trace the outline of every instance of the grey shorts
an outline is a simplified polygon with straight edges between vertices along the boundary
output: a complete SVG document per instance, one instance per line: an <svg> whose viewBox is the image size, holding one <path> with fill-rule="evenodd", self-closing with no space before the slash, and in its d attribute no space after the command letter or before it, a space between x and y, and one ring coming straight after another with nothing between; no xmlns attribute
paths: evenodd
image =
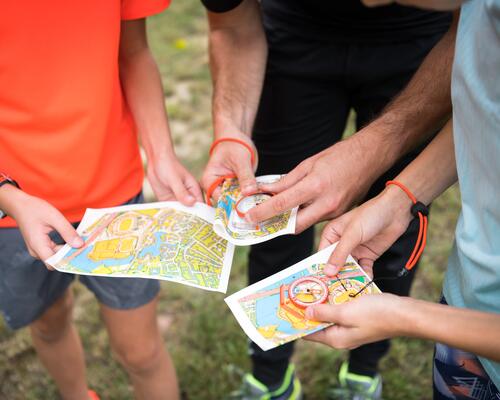
<svg viewBox="0 0 500 400"><path fill-rule="evenodd" d="M18 228L0 228L0 308L8 325L14 330L30 324L42 315L66 290L77 275L55 271L49 271L41 261L31 257L28 252L22 236ZM104 305L117 309L131 309L147 304L155 298L159 290L159 281L150 279L103 277L86 276L82 275L79 279L96 297ZM144 202L141 193L125 204L132 204ZM59 235L55 234L51 237L57 243L63 243Z"/></svg>

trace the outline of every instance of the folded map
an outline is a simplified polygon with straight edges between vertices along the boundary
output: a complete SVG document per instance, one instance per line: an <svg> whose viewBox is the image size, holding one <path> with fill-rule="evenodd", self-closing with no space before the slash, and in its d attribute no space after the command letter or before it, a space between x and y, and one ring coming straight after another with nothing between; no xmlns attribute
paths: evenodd
<svg viewBox="0 0 500 400"><path fill-rule="evenodd" d="M295 233L296 218L298 207L276 216L270 219L254 225L249 223L236 212L236 206L242 197L237 178L226 179L222 187L220 196L217 204L214 225L214 229L217 234L228 241L236 245L251 245L267 241L276 237L283 235ZM275 182L280 179L281 175L267 175L256 178L258 184ZM256 194L254 202L257 204L262 201L268 195L262 194Z"/></svg>
<svg viewBox="0 0 500 400"><path fill-rule="evenodd" d="M176 282L212 291L226 292L235 247L213 231L215 212L213 208L200 203L192 207L186 207L177 202L156 202L158 203L139 204L101 209L87 209L85 214L77 230L86 243L80 249L74 249L67 245L45 262L62 272L113 277L150 278Z"/></svg>

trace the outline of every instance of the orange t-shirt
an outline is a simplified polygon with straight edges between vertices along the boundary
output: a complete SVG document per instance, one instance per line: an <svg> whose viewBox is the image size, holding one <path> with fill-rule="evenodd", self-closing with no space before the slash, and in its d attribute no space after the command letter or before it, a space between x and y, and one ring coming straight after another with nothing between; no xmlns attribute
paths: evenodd
<svg viewBox="0 0 500 400"><path fill-rule="evenodd" d="M53 0L49 2L37 0L3 2L0 14L0 170L14 178L27 193L45 199L57 208L72 222L79 221L87 207L102 207L118 205L134 196L142 189L143 173L135 126L120 86L118 60L121 20L142 18L163 11L171 0ZM8 217L0 221L0 227L15 226L15 222Z"/></svg>

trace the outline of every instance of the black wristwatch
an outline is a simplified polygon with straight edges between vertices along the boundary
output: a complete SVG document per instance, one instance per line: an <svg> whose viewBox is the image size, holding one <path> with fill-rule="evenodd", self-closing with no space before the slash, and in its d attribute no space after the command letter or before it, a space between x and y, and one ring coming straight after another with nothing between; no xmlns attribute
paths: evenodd
<svg viewBox="0 0 500 400"><path fill-rule="evenodd" d="M10 184L18 188L20 188L20 187L17 182L7 175L3 173L0 172L0 187L1 187L6 184ZM6 217L6 213L4 212L0 209L0 219Z"/></svg>

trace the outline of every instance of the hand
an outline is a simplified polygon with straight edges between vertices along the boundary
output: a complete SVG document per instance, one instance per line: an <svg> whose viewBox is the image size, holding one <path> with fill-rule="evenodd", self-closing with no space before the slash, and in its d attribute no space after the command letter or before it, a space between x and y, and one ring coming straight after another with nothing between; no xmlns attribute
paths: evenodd
<svg viewBox="0 0 500 400"><path fill-rule="evenodd" d="M250 210L247 214L247 219L252 223L263 221L297 206L301 206L297 215L296 232L297 234L319 221L331 218L344 212L357 200L366 193L372 180L373 166L366 162L366 157L357 139L354 137L338 143L327 149L305 160L279 181L275 183L261 186L262 190L278 193L269 200Z"/></svg>
<svg viewBox="0 0 500 400"><path fill-rule="evenodd" d="M147 166L147 177L158 200L163 201L177 200L187 206L193 206L196 201L203 202L203 197L198 182L177 159L174 155L161 162L153 162Z"/></svg>
<svg viewBox="0 0 500 400"><path fill-rule="evenodd" d="M59 211L47 202L39 198L27 194L13 187L6 187L2 189L2 207L11 217L15 219L24 239L30 255L43 261L47 259L57 252L61 246L54 243L51 239L49 235L52 231L57 231L67 244L74 248L79 248L85 243L73 227ZM48 269L53 270L52 266L46 265Z"/></svg>
<svg viewBox="0 0 500 400"><path fill-rule="evenodd" d="M304 338L307 340L323 343L338 349L352 349L362 345L397 336L402 334L401 324L403 323L401 316L408 300L391 294L378 294L376 295L366 295L354 300L338 305L323 304L307 308L306 317L313 320L334 323L334 325Z"/></svg>
<svg viewBox="0 0 500 400"><path fill-rule="evenodd" d="M324 248L334 243L339 242L331 255L324 271L327 275L334 276L344 264L349 254L356 258L358 262L368 275L373 276L373 263L379 257L405 232L412 217L410 211L412 202L399 187L389 186L378 196L328 223L323 230L320 242L319 249Z"/></svg>
<svg viewBox="0 0 500 400"><path fill-rule="evenodd" d="M201 182L202 186L205 191L221 176L234 175L238 178L242 194L251 194L257 190L257 184L254 173L257 166L257 160L252 167L251 160L251 155L247 148L236 142L220 142L214 149L205 168ZM237 133L226 137L233 137L244 141L250 145L254 150L255 157L257 157L257 152L250 138L246 135L242 133ZM213 197L216 201L220 194L220 187L213 192Z"/></svg>

